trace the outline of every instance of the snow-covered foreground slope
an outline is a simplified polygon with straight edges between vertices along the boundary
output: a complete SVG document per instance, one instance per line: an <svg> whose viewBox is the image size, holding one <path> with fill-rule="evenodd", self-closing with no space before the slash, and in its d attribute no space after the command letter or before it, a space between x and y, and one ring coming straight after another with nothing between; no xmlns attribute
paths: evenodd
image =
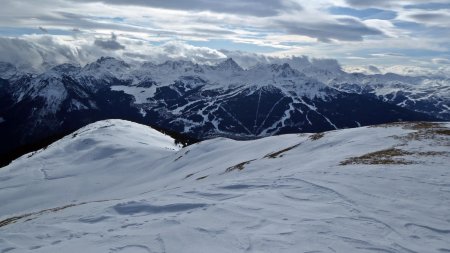
<svg viewBox="0 0 450 253"><path fill-rule="evenodd" d="M235 141L222 138L205 141L185 148L175 146L172 139L144 126L122 120L108 120L92 124L38 152L22 157L0 171L0 252L280 252L450 252L450 123L404 123L334 131L321 134L283 135L251 141Z"/></svg>

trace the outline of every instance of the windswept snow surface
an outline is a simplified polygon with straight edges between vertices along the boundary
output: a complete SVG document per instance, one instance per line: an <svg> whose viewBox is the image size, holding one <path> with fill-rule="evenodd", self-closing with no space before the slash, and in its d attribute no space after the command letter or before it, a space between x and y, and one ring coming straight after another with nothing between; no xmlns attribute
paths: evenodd
<svg viewBox="0 0 450 253"><path fill-rule="evenodd" d="M177 147L170 138L148 127L121 120L108 120L89 125L42 150L25 155L0 171L0 252L175 252L441 252L450 252L450 154L449 123L408 123L340 130L318 134L284 135L249 141L235 141L223 138L209 140L184 148Z"/></svg>

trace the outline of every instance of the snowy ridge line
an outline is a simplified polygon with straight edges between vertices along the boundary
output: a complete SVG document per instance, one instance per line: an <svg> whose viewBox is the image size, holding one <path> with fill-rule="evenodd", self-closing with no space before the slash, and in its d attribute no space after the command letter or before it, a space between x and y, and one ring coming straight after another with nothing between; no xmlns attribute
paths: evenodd
<svg viewBox="0 0 450 253"><path fill-rule="evenodd" d="M107 120L88 125L73 138L69 135L30 157L22 157L0 171L0 202L9 204L0 206L0 251L21 252L123 252L255 252L397 252L444 252L448 250L450 225L447 208L450 203L448 166L450 159L448 147L450 122L403 122L309 134L294 134L275 136L249 141L239 141L223 138L212 139L182 148L177 147L171 138L145 126L122 120ZM52 181L42 176L41 169L45 170Z"/></svg>

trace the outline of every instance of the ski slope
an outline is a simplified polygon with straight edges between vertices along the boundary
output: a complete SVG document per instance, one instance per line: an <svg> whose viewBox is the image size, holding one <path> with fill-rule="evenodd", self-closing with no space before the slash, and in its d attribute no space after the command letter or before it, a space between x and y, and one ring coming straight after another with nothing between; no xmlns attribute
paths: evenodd
<svg viewBox="0 0 450 253"><path fill-rule="evenodd" d="M339 130L317 134L283 135L248 141L238 141L222 138L213 139L183 148L175 145L173 139L145 126L122 120L106 120L89 125L42 150L25 155L0 171L0 252L130 252L341 252L450 252L450 150L449 123L404 123Z"/></svg>

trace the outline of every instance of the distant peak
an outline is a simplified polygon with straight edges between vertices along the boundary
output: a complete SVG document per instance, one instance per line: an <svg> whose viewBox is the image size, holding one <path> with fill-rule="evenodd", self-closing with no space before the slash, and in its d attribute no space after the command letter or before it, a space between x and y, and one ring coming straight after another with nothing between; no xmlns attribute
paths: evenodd
<svg viewBox="0 0 450 253"><path fill-rule="evenodd" d="M114 58L115 57L101 57L96 61L92 63L86 65L85 68L88 69L95 70L99 68L104 68L108 69L115 68L128 68L131 66L130 65L122 60Z"/></svg>
<svg viewBox="0 0 450 253"><path fill-rule="evenodd" d="M77 71L80 67L79 65L75 65L70 63L65 63L56 66L51 69L52 70L58 72L62 72L64 73Z"/></svg>
<svg viewBox="0 0 450 253"><path fill-rule="evenodd" d="M182 67L192 65L192 62L183 60L168 60L163 63L159 65L166 66L168 66L174 70Z"/></svg>
<svg viewBox="0 0 450 253"><path fill-rule="evenodd" d="M118 61L116 58L107 56L103 56L101 57L95 62L100 63L101 63L109 61Z"/></svg>
<svg viewBox="0 0 450 253"><path fill-rule="evenodd" d="M106 56L108 57L102 57L97 60L96 63L103 64L114 64L122 65L124 67L129 67L129 64L128 64L124 61L123 60L112 57Z"/></svg>
<svg viewBox="0 0 450 253"><path fill-rule="evenodd" d="M231 58L229 58L224 61L220 63L216 66L218 69L231 70L240 71L244 70Z"/></svg>
<svg viewBox="0 0 450 253"><path fill-rule="evenodd" d="M0 78L4 78L8 79L15 75L16 74L18 70L17 69L13 64L6 62L0 62Z"/></svg>

